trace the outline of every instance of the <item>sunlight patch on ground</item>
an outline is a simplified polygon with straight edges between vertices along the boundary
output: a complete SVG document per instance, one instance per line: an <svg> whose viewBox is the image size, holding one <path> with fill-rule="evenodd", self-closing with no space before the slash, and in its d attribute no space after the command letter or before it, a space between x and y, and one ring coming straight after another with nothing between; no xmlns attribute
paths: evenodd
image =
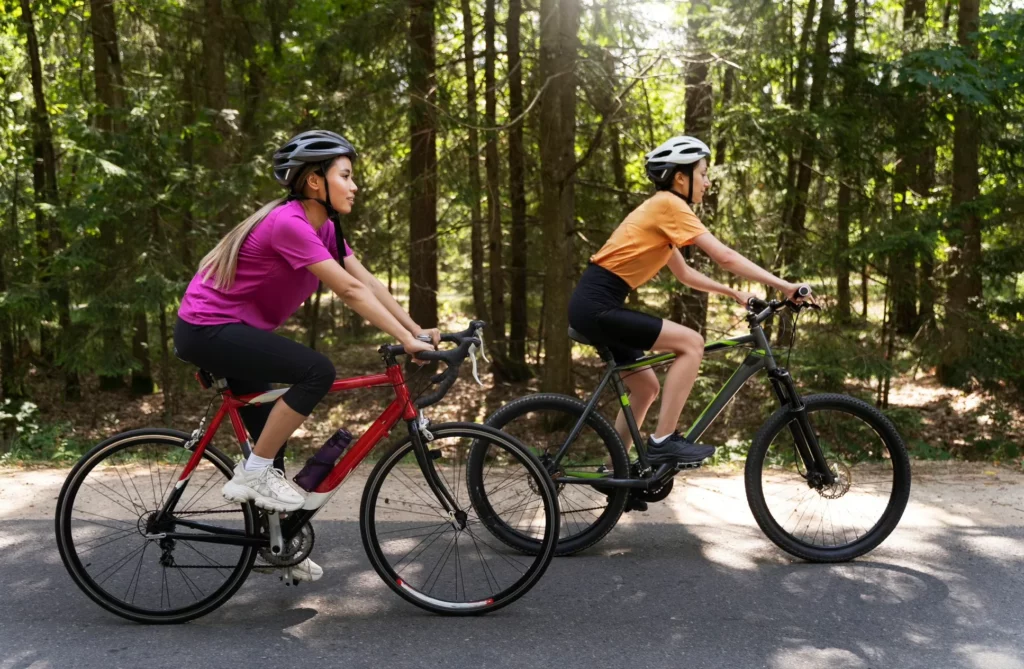
<svg viewBox="0 0 1024 669"><path fill-rule="evenodd" d="M957 649L956 653L971 666L980 669L1024 669L1024 662L1020 657L1019 649L1010 648L994 649L989 646L984 646L976 644L964 644Z"/></svg>
<svg viewBox="0 0 1024 669"><path fill-rule="evenodd" d="M833 648L817 648L810 646L803 646L798 648L786 649L776 651L770 661L769 666L780 669L794 667L829 667L833 669L850 669L869 666L868 662L847 649Z"/></svg>

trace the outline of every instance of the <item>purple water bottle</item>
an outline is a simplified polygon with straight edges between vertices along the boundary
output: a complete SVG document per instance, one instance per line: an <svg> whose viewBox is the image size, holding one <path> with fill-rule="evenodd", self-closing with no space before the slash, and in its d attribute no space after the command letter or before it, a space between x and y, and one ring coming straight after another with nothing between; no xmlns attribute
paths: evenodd
<svg viewBox="0 0 1024 669"><path fill-rule="evenodd" d="M293 481L306 491L313 491L324 479L333 468L350 444L353 438L347 430L343 428L337 430L305 464L298 474L294 476Z"/></svg>

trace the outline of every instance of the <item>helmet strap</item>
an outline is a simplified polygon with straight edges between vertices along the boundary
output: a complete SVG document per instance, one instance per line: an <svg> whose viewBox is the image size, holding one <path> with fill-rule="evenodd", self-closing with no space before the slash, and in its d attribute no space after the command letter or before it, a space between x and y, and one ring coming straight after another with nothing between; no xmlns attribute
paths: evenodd
<svg viewBox="0 0 1024 669"><path fill-rule="evenodd" d="M335 234L335 242L339 264L345 268L344 235L340 220L341 214L331 205L327 177L327 171L334 160L328 160L321 164L320 171L324 177L325 199L307 197L293 190L287 197L285 201L313 201L324 207L328 219L333 223Z"/></svg>
<svg viewBox="0 0 1024 669"><path fill-rule="evenodd" d="M673 194L685 201L688 205L692 205L693 181L693 171L692 167L689 167L689 178L688 195L683 195L674 189L674 180L675 174L679 173L685 167L681 166L672 172L672 185L669 189Z"/></svg>

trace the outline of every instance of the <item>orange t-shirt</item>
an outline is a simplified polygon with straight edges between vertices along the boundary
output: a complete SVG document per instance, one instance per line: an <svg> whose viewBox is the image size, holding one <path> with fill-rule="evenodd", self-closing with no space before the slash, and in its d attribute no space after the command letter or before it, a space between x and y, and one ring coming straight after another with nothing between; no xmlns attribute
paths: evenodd
<svg viewBox="0 0 1024 669"><path fill-rule="evenodd" d="M591 257L590 261L614 273L635 289L655 276L668 263L673 247L681 247L693 244L696 237L708 231L683 199L667 191L659 191L630 213L612 234L603 247Z"/></svg>

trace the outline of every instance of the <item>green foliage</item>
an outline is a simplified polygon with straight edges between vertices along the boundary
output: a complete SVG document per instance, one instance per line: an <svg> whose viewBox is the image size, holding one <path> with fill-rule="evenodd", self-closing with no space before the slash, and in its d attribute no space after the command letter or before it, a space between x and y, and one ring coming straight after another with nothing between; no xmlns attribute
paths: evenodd
<svg viewBox="0 0 1024 669"><path fill-rule="evenodd" d="M967 377L990 389L1024 389L1024 70L1024 13L1011 3L983 2L976 58L955 43L956 25L944 25L942 8L931 2L919 35L906 28L903 2L857 4L856 41L848 45L844 2L836 5L823 105L812 111L807 102L814 32L803 32L808 0L786 3L711 0L705 4L664 2L637 11L634 2L582 3L576 114L576 158L582 159L601 130L601 140L574 176L573 254L564 260L578 272L627 213L651 193L641 158L651 147L686 128L687 67L705 60L713 97L710 138L716 209L697 209L716 236L765 268L810 280L832 310L818 322L803 319L791 365L808 390L855 392L873 402L885 379L935 364L952 320L945 310L952 275L950 252L962 237L958 224L966 210L977 214L982 224L982 317L966 357ZM408 293L410 180L407 82L408 2L273 0L223 3L224 91L209 90L205 4L188 0L139 0L114 4L123 79L119 107L97 100L89 3L33 3L45 94L57 159L58 199L46 204L35 190L34 99L24 30L16 2L0 8L0 333L17 351L19 377L34 367L47 377L66 372L117 379L162 359L181 295L204 253L258 205L281 194L268 175L273 148L298 130L324 126L347 134L361 151L356 174L361 194L345 230L359 258L405 302ZM437 5L438 228L441 320L456 321L470 310L470 214L462 18L457 2ZM528 5L522 27L527 214L528 360L541 360L544 255L541 248L538 94L549 82L539 81L539 15ZM981 149L981 193L958 211L952 210L955 113L964 104L976 112ZM508 67L502 27L506 7L498 2L498 122L497 139L501 158L499 208L508 227ZM923 309L925 288L933 291L935 319L893 335L895 276L902 267L910 280L914 310ZM793 231L786 220L801 148L810 147L812 175L805 221ZM640 292L643 309L668 317L677 283L666 271ZM346 327L321 330L325 344L375 336L346 313ZM839 261L848 261L853 306L849 315L835 310ZM482 4L473 0L474 50L483 53ZM849 195L847 232L838 228L840 188ZM699 380L693 402L707 400L713 385ZM728 275L705 260L702 269L724 283ZM306 341L305 321L290 323L296 340ZM512 244L507 230L500 240L507 266ZM790 267L782 266L788 245L800 248ZM715 379L723 371L707 360L704 378ZM61 291L67 294L68 328L62 325ZM211 109L214 92L225 95L225 109ZM1008 453L1007 447L989 444L977 453ZM867 313L860 313L862 282L869 299ZM476 62L482 98L482 54ZM141 313L148 331L135 330Z"/></svg>

